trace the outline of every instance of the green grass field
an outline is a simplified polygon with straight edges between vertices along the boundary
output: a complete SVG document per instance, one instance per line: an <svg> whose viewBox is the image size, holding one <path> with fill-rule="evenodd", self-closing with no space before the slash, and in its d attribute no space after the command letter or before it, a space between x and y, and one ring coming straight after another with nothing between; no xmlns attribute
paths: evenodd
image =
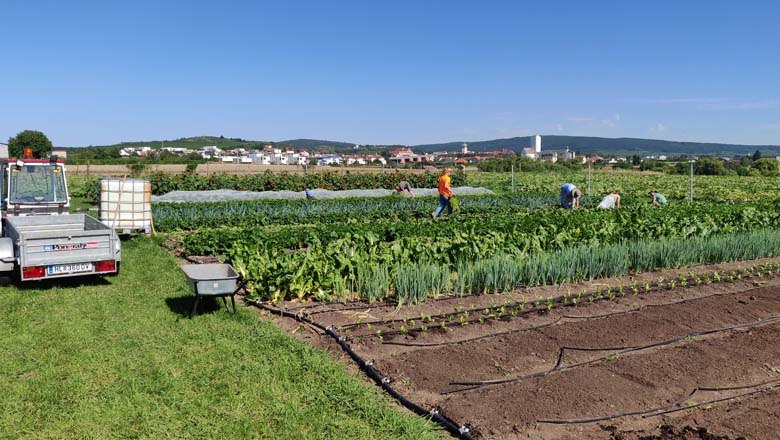
<svg viewBox="0 0 780 440"><path fill-rule="evenodd" d="M117 278L84 284L12 286L0 287L0 438L352 438L441 438L433 425L400 409L376 389L321 353L293 338L258 317L255 311L241 308L234 317L214 301L192 320L186 318L193 300L177 262L152 239L137 238L125 243L122 272Z"/></svg>

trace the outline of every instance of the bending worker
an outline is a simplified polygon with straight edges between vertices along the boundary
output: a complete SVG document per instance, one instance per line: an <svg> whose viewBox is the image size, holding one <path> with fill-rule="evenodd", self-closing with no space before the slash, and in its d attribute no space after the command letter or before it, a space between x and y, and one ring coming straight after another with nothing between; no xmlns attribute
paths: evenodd
<svg viewBox="0 0 780 440"><path fill-rule="evenodd" d="M603 209L620 208L620 194L616 191L605 197L597 207L598 208Z"/></svg>
<svg viewBox="0 0 780 440"><path fill-rule="evenodd" d="M405 195L407 192L410 196L414 197L414 195L411 184L409 182L405 181L401 181L400 183L396 185L395 190L396 188L397 193L401 193Z"/></svg>
<svg viewBox="0 0 780 440"><path fill-rule="evenodd" d="M563 208L568 209L579 208L580 206L581 191L572 183L565 183L562 187L560 193L560 203Z"/></svg>
<svg viewBox="0 0 780 440"><path fill-rule="evenodd" d="M668 202L665 196L659 192L655 190L653 190L648 193L652 198L650 203L651 205L656 206L664 205Z"/></svg>
<svg viewBox="0 0 780 440"><path fill-rule="evenodd" d="M442 173L438 181L439 205L432 214L433 219L434 218L438 217L446 207L448 215L452 213L452 207L450 203L452 196L450 170L449 168L445 168Z"/></svg>

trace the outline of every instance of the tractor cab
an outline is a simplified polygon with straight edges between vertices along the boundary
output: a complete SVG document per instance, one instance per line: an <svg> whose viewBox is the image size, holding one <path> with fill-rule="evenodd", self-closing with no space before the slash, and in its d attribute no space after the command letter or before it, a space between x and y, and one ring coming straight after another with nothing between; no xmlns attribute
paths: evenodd
<svg viewBox="0 0 780 440"><path fill-rule="evenodd" d="M33 159L31 153L26 151L22 159L9 159L3 162L0 168L0 181L2 181L1 198L3 217L30 215L48 215L67 214L70 205L65 176L65 169L63 161L53 156L49 159Z"/></svg>

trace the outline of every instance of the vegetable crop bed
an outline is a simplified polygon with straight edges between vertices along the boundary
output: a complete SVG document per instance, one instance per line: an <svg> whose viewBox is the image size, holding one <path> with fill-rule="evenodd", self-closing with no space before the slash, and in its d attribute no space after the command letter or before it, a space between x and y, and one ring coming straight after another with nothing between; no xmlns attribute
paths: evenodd
<svg viewBox="0 0 780 440"><path fill-rule="evenodd" d="M288 313L328 329L381 376L382 382L412 402L451 421L467 435L476 438L690 439L779 438L780 420L776 403L780 389L780 281L780 260L774 259L693 267L684 271L667 271L565 286L529 288L513 294L445 298L395 310L373 304L281 305ZM311 337L314 344L327 345L327 339Z"/></svg>

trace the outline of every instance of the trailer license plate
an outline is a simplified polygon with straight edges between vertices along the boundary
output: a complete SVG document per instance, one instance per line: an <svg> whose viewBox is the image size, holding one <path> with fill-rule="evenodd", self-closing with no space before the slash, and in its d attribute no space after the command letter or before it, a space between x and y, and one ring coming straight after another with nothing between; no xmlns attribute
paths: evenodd
<svg viewBox="0 0 780 440"><path fill-rule="evenodd" d="M48 265L46 272L47 276L71 273L92 272L93 270L93 263L76 263L74 264Z"/></svg>

